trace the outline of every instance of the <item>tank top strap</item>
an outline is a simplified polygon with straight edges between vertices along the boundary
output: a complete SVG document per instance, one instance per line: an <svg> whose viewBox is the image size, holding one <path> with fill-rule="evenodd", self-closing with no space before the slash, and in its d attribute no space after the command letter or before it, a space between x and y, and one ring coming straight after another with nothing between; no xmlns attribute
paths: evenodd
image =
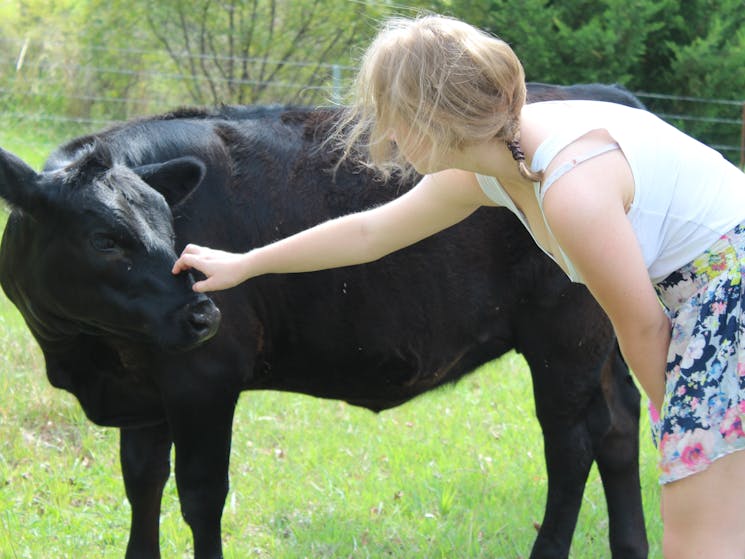
<svg viewBox="0 0 745 559"><path fill-rule="evenodd" d="M550 186L565 174L578 165L588 160L603 154L621 148L617 142L612 142L591 150L577 157L565 162L553 171L549 177L543 181L540 197L543 199Z"/></svg>
<svg viewBox="0 0 745 559"><path fill-rule="evenodd" d="M592 124L579 122L575 122L573 125L554 134L545 139L538 147L535 152L531 164L531 169L535 172L541 172L545 170L553 159L564 149L570 144L592 131L598 128L597 124Z"/></svg>

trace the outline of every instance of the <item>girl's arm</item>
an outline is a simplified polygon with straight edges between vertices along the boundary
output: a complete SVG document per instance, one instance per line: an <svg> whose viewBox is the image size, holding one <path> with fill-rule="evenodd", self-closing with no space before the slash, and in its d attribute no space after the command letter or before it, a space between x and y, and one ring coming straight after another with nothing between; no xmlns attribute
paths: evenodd
<svg viewBox="0 0 745 559"><path fill-rule="evenodd" d="M331 220L266 246L241 254L230 253L192 245L187 246L173 267L174 275L193 267L208 277L194 284L194 291L210 291L228 288L254 276L270 273L304 272L370 262L394 251L414 243L462 220L488 201L479 186L473 173L457 170L446 170L423 178L413 189L393 201L369 210Z"/></svg>
<svg viewBox="0 0 745 559"><path fill-rule="evenodd" d="M633 177L621 152L614 152L583 163L557 181L546 194L544 208L547 220L557 240L582 275L587 286L609 317L613 325L624 357L657 410L661 410L665 387L665 370L670 339L670 324L652 285L638 242L624 209L623 192L633 187Z"/></svg>

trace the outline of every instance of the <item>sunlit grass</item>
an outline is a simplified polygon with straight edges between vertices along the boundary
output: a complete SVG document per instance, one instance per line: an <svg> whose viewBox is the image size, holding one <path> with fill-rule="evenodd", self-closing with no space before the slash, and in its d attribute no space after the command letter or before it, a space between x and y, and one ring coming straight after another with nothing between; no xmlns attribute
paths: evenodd
<svg viewBox="0 0 745 559"><path fill-rule="evenodd" d="M520 355L510 354L453 387L436 391L396 409L377 415L338 402L272 392L248 392L241 397L236 415L231 466L231 484L223 519L226 558L334 558L527 557L542 515L547 484L540 431L535 419L528 371ZM117 432L90 425L71 396L50 387L44 376L42 357L14 309L4 298L0 300L0 354L2 361L0 412L0 557L123 557L130 515L120 478ZM605 503L599 478L593 468L574 541L572 558L609 557ZM161 538L164 557L190 557L192 536L181 518L175 485L171 480L164 495ZM643 482L653 558L660 542L654 454L643 429Z"/></svg>
<svg viewBox="0 0 745 559"><path fill-rule="evenodd" d="M95 125L91 124L62 123L55 125L47 122L41 123L33 119L16 117L0 114L0 147L18 156L36 170L40 170L47 156L62 143L78 135L88 133L94 130Z"/></svg>

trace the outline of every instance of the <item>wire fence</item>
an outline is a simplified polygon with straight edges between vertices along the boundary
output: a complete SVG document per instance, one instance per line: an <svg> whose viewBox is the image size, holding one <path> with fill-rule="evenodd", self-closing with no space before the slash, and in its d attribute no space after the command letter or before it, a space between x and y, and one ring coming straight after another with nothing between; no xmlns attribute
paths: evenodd
<svg viewBox="0 0 745 559"><path fill-rule="evenodd" d="M66 44L47 40L38 44L0 39L0 119L5 130L21 130L31 127L41 131L48 129L64 140L132 118L165 112L181 106L222 103L233 104L248 99L255 104L297 104L326 105L340 103L353 75L353 68L345 65L302 61L281 61L264 58L206 57L185 53L172 53L132 48L112 51L104 47L88 46L85 57L75 52L76 61L60 59L58 53ZM734 163L745 166L745 101L696 97L654 92L636 91L637 95L652 112L719 151ZM242 76L230 78L205 68L227 62L243 67ZM199 61L197 66L173 64L174 59ZM191 66L192 72L180 71ZM272 79L261 79L269 74Z"/></svg>

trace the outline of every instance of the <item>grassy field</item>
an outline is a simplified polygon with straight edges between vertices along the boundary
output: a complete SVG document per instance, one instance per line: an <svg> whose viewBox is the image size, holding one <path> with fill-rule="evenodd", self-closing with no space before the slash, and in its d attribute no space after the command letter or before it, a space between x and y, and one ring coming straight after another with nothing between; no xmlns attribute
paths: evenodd
<svg viewBox="0 0 745 559"><path fill-rule="evenodd" d="M534 415L529 374L521 356L511 354L473 374L457 386L430 393L402 407L377 415L337 402L270 392L244 393L237 409L231 465L231 485L223 521L226 558L316 558L519 558L528 556L543 510L546 487L541 435ZM120 478L117 432L89 424L72 397L47 385L40 353L15 309L0 294L0 554L0 558L59 558L94 559L124 557L130 513ZM600 479L593 468L573 545L572 558L593 559L608 557L607 517ZM161 544L164 558L191 557L191 535L180 516L175 484L170 480L163 499ZM654 453L644 424L642 428L642 477L652 558L659 556L660 529ZM36 167L59 139L35 136L28 130L25 142L9 145L10 134L0 132L0 145L20 155Z"/></svg>
<svg viewBox="0 0 745 559"><path fill-rule="evenodd" d="M534 415L528 373L521 357L512 354L482 369L454 388L443 389L379 416L336 402L270 392L244 393L237 410L231 468L232 483L224 515L225 552L227 558L511 558L526 557L535 536L534 523L541 521L546 485L541 436ZM0 512L0 558L103 558L123 556L130 516L120 479L116 432L89 424L70 395L50 388L46 381L40 355L14 309L3 299L0 303L0 389ZM592 559L608 557L606 512L601 485L594 469L588 485L571 557ZM180 516L175 485L171 480L165 493L162 521L163 557L190 557L190 533ZM660 536L653 452L645 436L642 463L648 524L655 558Z"/></svg>

